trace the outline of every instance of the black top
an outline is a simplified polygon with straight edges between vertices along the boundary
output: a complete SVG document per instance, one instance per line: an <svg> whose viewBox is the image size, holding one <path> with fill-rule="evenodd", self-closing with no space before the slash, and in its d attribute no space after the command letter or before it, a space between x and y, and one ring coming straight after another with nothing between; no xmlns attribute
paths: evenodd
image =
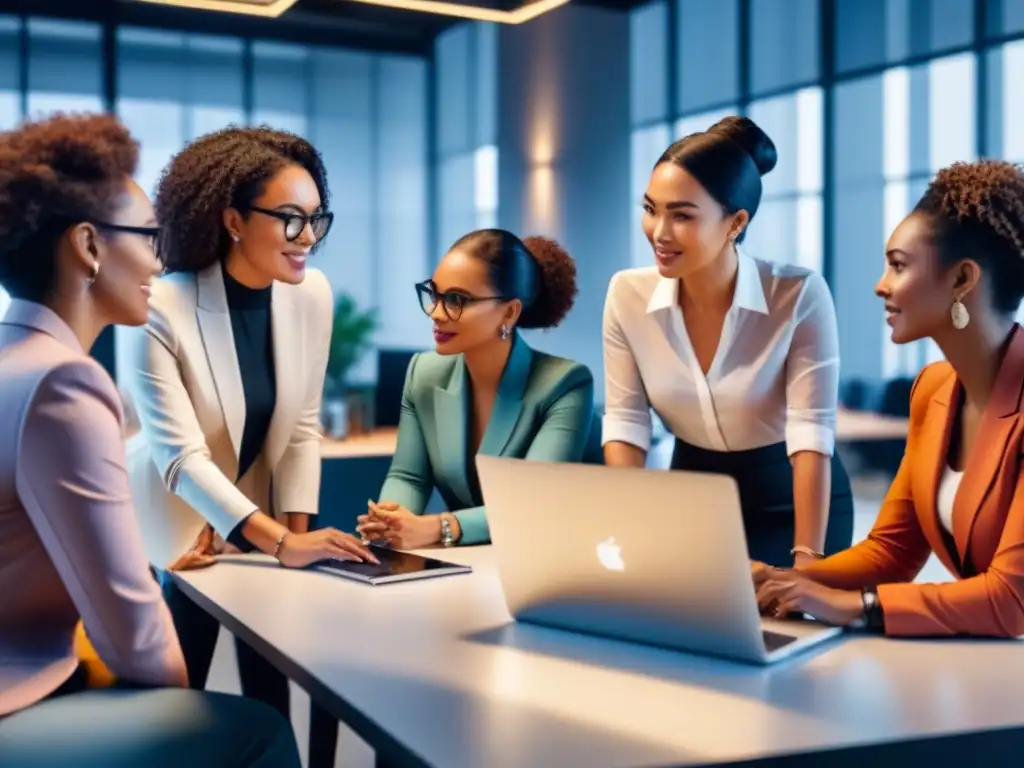
<svg viewBox="0 0 1024 768"><path fill-rule="evenodd" d="M276 401L276 383L271 326L271 288L251 289L237 282L225 270L224 278L236 353L243 387L245 407L245 422L238 460L238 478L244 476L261 452L268 432Z"/></svg>

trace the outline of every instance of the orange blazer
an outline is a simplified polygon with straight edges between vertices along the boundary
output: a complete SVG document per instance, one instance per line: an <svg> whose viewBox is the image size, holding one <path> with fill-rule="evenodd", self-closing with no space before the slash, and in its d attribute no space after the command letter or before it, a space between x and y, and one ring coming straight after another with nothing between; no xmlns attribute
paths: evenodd
<svg viewBox="0 0 1024 768"><path fill-rule="evenodd" d="M1024 333L1018 325L1014 330L955 498L952 536L939 523L936 495L947 459L950 436L963 391L951 366L943 361L923 368L912 388L909 432L904 457L867 540L811 566L808 574L825 585L848 590L877 585L888 636L964 635L1014 637L1024 634L1024 473L1021 466L1024 447L1024 415L1021 396L1024 391ZM912 583L933 551L957 580L946 584Z"/></svg>

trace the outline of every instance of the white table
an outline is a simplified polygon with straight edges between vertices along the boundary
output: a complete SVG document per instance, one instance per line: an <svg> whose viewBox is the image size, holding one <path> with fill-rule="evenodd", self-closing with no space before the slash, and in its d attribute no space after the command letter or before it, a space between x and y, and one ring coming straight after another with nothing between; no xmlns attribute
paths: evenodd
<svg viewBox="0 0 1024 768"><path fill-rule="evenodd" d="M1022 731L993 731L1024 727L1024 644L1011 641L896 641L883 638L849 637L767 669L524 625L510 624L488 546L444 553L475 568L474 574L374 588L322 573L285 570L262 556L231 557L207 570L176 574L186 591L358 733L385 758L398 764L469 768L755 764L770 757L789 756L784 765L859 766L878 760L928 759L928 765L1002 765L997 756L1024 752ZM884 750L820 752L928 738L928 744ZM977 759L952 758L959 748Z"/></svg>

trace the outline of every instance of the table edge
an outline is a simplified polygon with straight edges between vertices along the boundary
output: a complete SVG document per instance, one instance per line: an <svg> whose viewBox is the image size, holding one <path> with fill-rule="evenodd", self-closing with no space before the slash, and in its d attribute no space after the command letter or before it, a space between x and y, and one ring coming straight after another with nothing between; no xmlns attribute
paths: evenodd
<svg viewBox="0 0 1024 768"><path fill-rule="evenodd" d="M289 679L293 681L321 706L354 731L376 752L378 765L382 755L389 762L393 760L404 766L433 768L429 763L389 733L387 729L370 718L336 692L325 685L297 661L281 651L249 628L246 624L218 605L178 573L170 572L178 585L199 607L217 619L222 626L249 645Z"/></svg>

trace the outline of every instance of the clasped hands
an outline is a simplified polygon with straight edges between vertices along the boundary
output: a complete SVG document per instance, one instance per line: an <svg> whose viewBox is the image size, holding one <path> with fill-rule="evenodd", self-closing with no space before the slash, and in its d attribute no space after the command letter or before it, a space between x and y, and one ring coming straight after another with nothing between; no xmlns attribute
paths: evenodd
<svg viewBox="0 0 1024 768"><path fill-rule="evenodd" d="M797 613L804 613L822 622L836 626L846 626L859 617L863 611L863 598L859 591L834 589L820 584L799 570L774 567L752 560L751 569L758 605L762 614L781 618Z"/></svg>
<svg viewBox="0 0 1024 768"><path fill-rule="evenodd" d="M375 502L369 499L367 514L358 516L356 530L364 542L383 544L395 549L406 550L425 548L438 543L442 539L441 523L438 515L416 515L398 503L385 501Z"/></svg>

